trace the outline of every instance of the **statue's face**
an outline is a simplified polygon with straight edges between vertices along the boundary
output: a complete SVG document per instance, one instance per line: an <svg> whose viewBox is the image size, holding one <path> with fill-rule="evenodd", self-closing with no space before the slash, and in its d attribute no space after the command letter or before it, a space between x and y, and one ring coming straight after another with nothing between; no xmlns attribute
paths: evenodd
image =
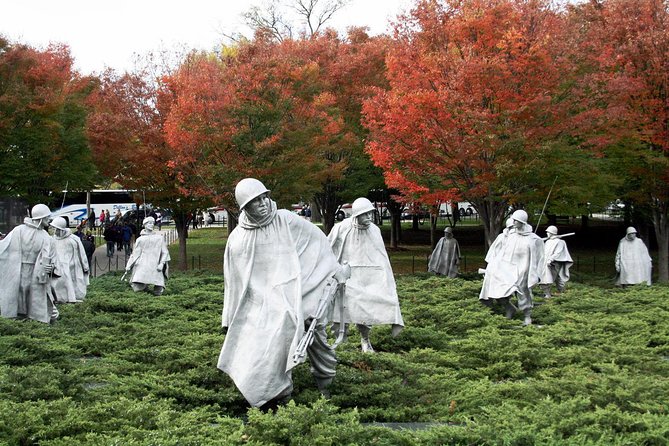
<svg viewBox="0 0 669 446"><path fill-rule="evenodd" d="M453 233L451 232L444 232L445 237L449 239L452 238L453 238Z"/></svg>
<svg viewBox="0 0 669 446"><path fill-rule="evenodd" d="M524 225L524 223L518 220L514 220L513 223L513 227L517 230L522 229Z"/></svg>
<svg viewBox="0 0 669 446"><path fill-rule="evenodd" d="M626 236L628 240L632 241L632 240L636 239L636 233L628 233L630 234L626 234L628 235Z"/></svg>
<svg viewBox="0 0 669 446"><path fill-rule="evenodd" d="M144 228L150 231L153 231L155 223L148 221L144 226Z"/></svg>
<svg viewBox="0 0 669 446"><path fill-rule="evenodd" d="M270 213L271 207L268 192L260 195L252 200L246 205L244 209L247 214L249 214L252 219L256 220L260 220L266 217Z"/></svg>
<svg viewBox="0 0 669 446"><path fill-rule="evenodd" d="M372 211L356 216L357 224L360 226L364 227L368 227L372 222Z"/></svg>
<svg viewBox="0 0 669 446"><path fill-rule="evenodd" d="M48 217L46 217L41 219L39 226L43 228L48 229L50 225L50 218Z"/></svg>

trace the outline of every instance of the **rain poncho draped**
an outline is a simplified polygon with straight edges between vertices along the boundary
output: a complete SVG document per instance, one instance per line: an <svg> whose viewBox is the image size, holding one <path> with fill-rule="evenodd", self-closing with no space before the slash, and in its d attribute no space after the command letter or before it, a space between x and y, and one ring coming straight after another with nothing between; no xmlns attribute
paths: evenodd
<svg viewBox="0 0 669 446"><path fill-rule="evenodd" d="M54 277L51 282L51 292L56 302L69 302L71 303L84 300L89 282L89 266L87 257L82 243L80 239L68 231L62 236L54 235L54 240L59 268L61 275L60 277Z"/></svg>
<svg viewBox="0 0 669 446"><path fill-rule="evenodd" d="M428 271L438 274L444 275L450 278L454 278L457 277L460 254L459 244L455 238L442 237L438 242L430 257L428 267Z"/></svg>
<svg viewBox="0 0 669 446"><path fill-rule="evenodd" d="M351 276L346 283L344 303L344 318L343 322L367 325L394 324L393 333L397 335L404 325L400 309L395 280L379 228L373 224L365 227L357 225L355 217L351 217L344 220L339 224L334 226L328 237L334 253L340 263L348 263L351 268ZM341 316L339 308L335 306L333 322L341 322Z"/></svg>
<svg viewBox="0 0 669 446"><path fill-rule="evenodd" d="M141 231L141 236L137 238L131 255L126 265L131 265L133 272L130 282L165 287L165 279L168 273L168 262L171 260L167 245L162 235L145 229ZM160 270L157 269L160 264L162 266Z"/></svg>
<svg viewBox="0 0 669 446"><path fill-rule="evenodd" d="M542 239L532 232L532 227L526 223L521 230L510 230L499 235L490 248L486 258L487 266L482 287L479 298L486 300L491 298L498 299L510 296L517 292L531 299L531 287L539 283L544 267L544 252Z"/></svg>
<svg viewBox="0 0 669 446"><path fill-rule="evenodd" d="M292 389L291 369L295 366L293 355L304 330L304 321L315 312L326 282L339 268L325 236L318 227L286 210L277 210L275 202L271 201L271 212L263 221L253 222L244 211L240 214L239 224L229 236L224 254L224 305L222 315L222 326L228 330L218 361L218 368L227 373L250 404L260 406L274 398L288 394ZM310 349L311 370L330 367L331 376L334 376L334 364L317 365ZM330 351L330 356L334 361L334 354ZM319 348L330 348L325 344Z"/></svg>
<svg viewBox="0 0 669 446"><path fill-rule="evenodd" d="M26 218L23 224L12 230L0 243L0 275L3 281L0 291L0 310L2 317L12 318L22 315L35 320L46 323L50 322L53 304L47 293L51 279L44 270L44 266L52 264L56 266L52 275L59 275L56 257L54 241L48 233L36 224L30 218Z"/></svg>
<svg viewBox="0 0 669 446"><path fill-rule="evenodd" d="M550 284L554 283L556 279L560 278L560 283L566 283L570 278L569 270L573 263L573 261L570 255L565 241L559 238L548 238L544 243L545 267L540 281L545 284Z"/></svg>
<svg viewBox="0 0 669 446"><path fill-rule="evenodd" d="M615 261L616 270L619 272L616 282L619 285L624 285L639 284L645 282L651 286L652 259L644 242L640 239L628 240L626 237L620 240L617 251Z"/></svg>

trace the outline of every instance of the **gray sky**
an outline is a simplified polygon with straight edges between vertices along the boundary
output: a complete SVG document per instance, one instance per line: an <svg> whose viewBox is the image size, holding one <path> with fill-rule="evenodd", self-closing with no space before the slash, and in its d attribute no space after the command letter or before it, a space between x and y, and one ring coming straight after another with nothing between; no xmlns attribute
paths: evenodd
<svg viewBox="0 0 669 446"><path fill-rule="evenodd" d="M134 54L145 54L150 51L176 51L195 48L208 50L216 47L222 40L222 31L229 33L236 31L246 32L239 15L253 5L260 5L260 0L20 0L3 0L0 9L0 33L14 42L26 43L41 49L51 42L67 43L75 60L75 67L84 74L102 71L107 66L121 71L133 69ZM351 0L350 4L336 14L330 24L341 31L352 25L369 27L372 35L388 31L388 24L401 11L412 4L412 0Z"/></svg>

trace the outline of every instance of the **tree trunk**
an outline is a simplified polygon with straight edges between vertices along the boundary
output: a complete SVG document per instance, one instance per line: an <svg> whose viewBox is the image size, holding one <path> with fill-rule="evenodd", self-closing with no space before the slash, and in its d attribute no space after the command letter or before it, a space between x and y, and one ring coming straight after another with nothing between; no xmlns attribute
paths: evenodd
<svg viewBox="0 0 669 446"><path fill-rule="evenodd" d="M430 232L431 250L433 251L436 247L436 245L439 239L437 235L438 210L438 207L434 209L437 213L437 214L430 213Z"/></svg>
<svg viewBox="0 0 669 446"><path fill-rule="evenodd" d="M393 249L396 249L401 238L401 214L403 210L403 205L391 199L389 199L387 203L387 208L390 215L390 244Z"/></svg>
<svg viewBox="0 0 669 446"><path fill-rule="evenodd" d="M238 223L238 214L234 213L229 210L227 212L228 217L227 220L228 237L237 225Z"/></svg>
<svg viewBox="0 0 669 446"><path fill-rule="evenodd" d="M419 216L417 212L417 211L412 214L412 230L417 231L419 230Z"/></svg>
<svg viewBox="0 0 669 446"><path fill-rule="evenodd" d="M321 215L323 219L323 229L326 235L330 232L334 225L337 211L339 206L336 194L336 187L333 183L328 182L323 185L323 190L315 195L315 201L317 201L318 207L321 212Z"/></svg>
<svg viewBox="0 0 669 446"><path fill-rule="evenodd" d="M173 211L173 217L178 236L179 243L178 256L178 263L177 268L181 271L186 271L188 266L187 257L187 248L188 224L187 213L182 211Z"/></svg>
<svg viewBox="0 0 669 446"><path fill-rule="evenodd" d="M401 214L398 212L389 211L391 220L390 225L390 242L391 248L396 249L398 245L399 238L397 233Z"/></svg>
<svg viewBox="0 0 669 446"><path fill-rule="evenodd" d="M484 229L485 248L486 252L492 243L499 234L503 228L503 224L508 212L508 203L504 202L492 201L485 199L479 201L475 200L470 201L472 205L480 216Z"/></svg>
<svg viewBox="0 0 669 446"><path fill-rule="evenodd" d="M658 282L663 283L669 283L669 231L668 204L664 202L659 208L657 207L653 208L652 212L654 229L658 246Z"/></svg>
<svg viewBox="0 0 669 446"><path fill-rule="evenodd" d="M320 208L317 201L315 200L314 200L309 204L312 211L311 216L311 221L314 223L321 223L322 221L322 217L321 213Z"/></svg>
<svg viewBox="0 0 669 446"><path fill-rule="evenodd" d="M460 220L460 216L458 202L451 202L450 205L450 212L452 216L454 227Z"/></svg>

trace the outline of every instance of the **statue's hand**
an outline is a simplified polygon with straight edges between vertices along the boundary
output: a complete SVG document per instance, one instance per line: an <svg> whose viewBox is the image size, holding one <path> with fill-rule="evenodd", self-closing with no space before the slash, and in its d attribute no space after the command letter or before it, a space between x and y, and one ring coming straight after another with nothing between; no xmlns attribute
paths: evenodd
<svg viewBox="0 0 669 446"><path fill-rule="evenodd" d="M54 265L52 264L46 264L48 265L44 265L44 270L47 274L51 274L52 273L54 269Z"/></svg>
<svg viewBox="0 0 669 446"><path fill-rule="evenodd" d="M345 283L347 279L349 279L351 275L351 269L349 264L345 263L344 263L334 275L335 280L340 284Z"/></svg>
<svg viewBox="0 0 669 446"><path fill-rule="evenodd" d="M157 268L155 269L158 271L162 271L163 269L163 264L158 264Z"/></svg>

